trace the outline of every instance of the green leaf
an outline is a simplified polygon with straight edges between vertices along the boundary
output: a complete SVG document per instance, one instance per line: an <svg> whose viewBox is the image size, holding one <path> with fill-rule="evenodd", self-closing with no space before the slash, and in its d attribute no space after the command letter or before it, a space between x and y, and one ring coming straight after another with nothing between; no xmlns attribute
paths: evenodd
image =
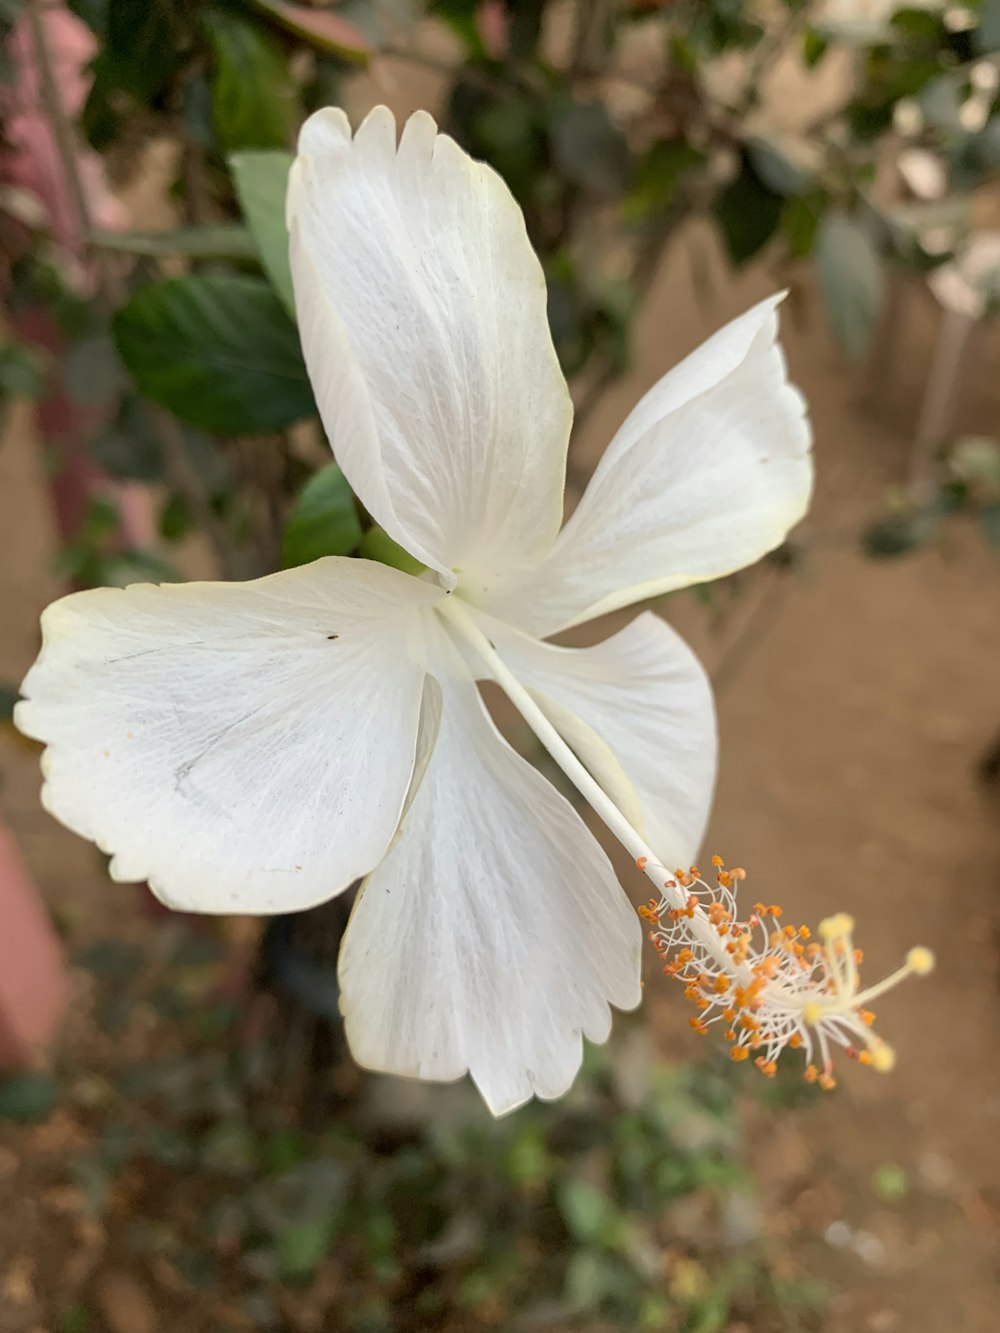
<svg viewBox="0 0 1000 1333"><path fill-rule="evenodd" d="M316 412L295 327L265 280L237 274L198 274L152 284L140 290L113 318L113 331L121 358L141 391L189 424L223 435L250 435L279 431Z"/></svg>
<svg viewBox="0 0 1000 1333"><path fill-rule="evenodd" d="M558 1190L557 1199L560 1212L567 1227L574 1240L583 1245L600 1242L616 1219L617 1215L613 1206L606 1194L584 1179L570 1177L562 1182Z"/></svg>
<svg viewBox="0 0 1000 1333"><path fill-rule="evenodd" d="M293 317L295 313L289 257L289 240L285 217L285 201L292 156L287 152L272 150L239 152L231 155L229 161L239 202L258 251L260 260L277 294Z"/></svg>
<svg viewBox="0 0 1000 1333"><path fill-rule="evenodd" d="M885 1202L896 1202L905 1197L909 1189L909 1181L905 1169L897 1163L891 1162L885 1162L878 1167L873 1174L872 1183L874 1191Z"/></svg>
<svg viewBox="0 0 1000 1333"><path fill-rule="evenodd" d="M847 357L853 360L860 360L869 349L884 304L885 284L881 259L869 233L859 221L843 213L829 212L821 222L816 241L816 253L820 288L831 331Z"/></svg>
<svg viewBox="0 0 1000 1333"><path fill-rule="evenodd" d="M307 1277L313 1273L328 1252L336 1233L336 1220L331 1218L317 1219L291 1223L277 1235L276 1244L278 1259L282 1275L289 1278Z"/></svg>
<svg viewBox="0 0 1000 1333"><path fill-rule="evenodd" d="M144 4L132 0L108 0L103 48L98 59L99 70L105 71L110 83L147 105L161 89L180 58L177 25L177 9L170 0L144 0Z"/></svg>
<svg viewBox="0 0 1000 1333"><path fill-rule="evenodd" d="M0 680L0 723L11 723L13 716L14 708L20 697L18 687Z"/></svg>
<svg viewBox="0 0 1000 1333"><path fill-rule="evenodd" d="M246 227L236 224L219 224L184 228L168 231L146 232L141 231L119 232L94 231L89 236L90 243L102 249L153 257L178 255L194 258L254 259L258 253L254 237Z"/></svg>
<svg viewBox="0 0 1000 1333"><path fill-rule="evenodd" d="M802 195L810 188L814 179L814 173L804 160L806 155L802 145L791 138L767 137L757 135L747 140L747 151L755 172L762 183L770 190L784 197Z"/></svg>
<svg viewBox="0 0 1000 1333"><path fill-rule="evenodd" d="M565 1299L573 1312L585 1313L598 1308L615 1285L614 1274L608 1258L602 1252L582 1249L572 1254L566 1267L564 1283Z"/></svg>
<svg viewBox="0 0 1000 1333"><path fill-rule="evenodd" d="M984 506L979 515L979 523L981 531L991 546L1000 548L1000 504L995 503Z"/></svg>
<svg viewBox="0 0 1000 1333"><path fill-rule="evenodd" d="M828 199L824 192L817 191L807 195L788 198L782 211L781 223L790 259L804 259L812 253L821 217L828 204Z"/></svg>
<svg viewBox="0 0 1000 1333"><path fill-rule="evenodd" d="M422 573L426 567L395 541L381 527L373 527L364 534L359 547L359 553L362 557L373 560L414 575Z"/></svg>
<svg viewBox="0 0 1000 1333"><path fill-rule="evenodd" d="M86 406L105 405L115 400L127 383L117 351L106 328L102 328L92 335L72 343L62 356L60 364L64 386L68 397L78 404Z"/></svg>
<svg viewBox="0 0 1000 1333"><path fill-rule="evenodd" d="M280 0L249 0L255 7L290 32L322 50L355 63L366 64L372 49L372 43L353 23L339 15L328 12L320 12L305 5L285 3Z"/></svg>
<svg viewBox="0 0 1000 1333"><path fill-rule="evenodd" d="M599 195L616 197L624 191L628 183L630 170L630 154L626 140L602 103L579 103L567 97L559 97L552 106L549 130L554 160L561 173L574 184Z"/></svg>
<svg viewBox="0 0 1000 1333"><path fill-rule="evenodd" d="M0 402L8 395L35 398L41 396L45 383L45 360L40 350L12 338L0 344Z"/></svg>
<svg viewBox="0 0 1000 1333"><path fill-rule="evenodd" d="M744 156L739 174L720 192L713 203L713 212L722 234L730 262L737 268L758 253L770 239L779 225L783 204L782 197L762 181L748 157Z"/></svg>
<svg viewBox="0 0 1000 1333"><path fill-rule="evenodd" d="M689 144L686 139L680 138L655 142L637 163L631 187L624 203L624 217L626 222L636 224L661 214L673 203L679 186L686 175L703 165L705 158L703 153Z"/></svg>
<svg viewBox="0 0 1000 1333"><path fill-rule="evenodd" d="M214 51L216 68L213 81L214 119L216 134L224 150L279 148L286 147L292 136L296 120L295 89L282 53L273 41L252 24L226 11L212 9L202 17Z"/></svg>
<svg viewBox="0 0 1000 1333"><path fill-rule="evenodd" d="M975 46L978 53L983 54L994 52L1000 49L1000 0L983 0L979 12L979 21L978 28L975 34Z"/></svg>
<svg viewBox="0 0 1000 1333"><path fill-rule="evenodd" d="M81 1303L75 1303L65 1310L59 1323L59 1333L88 1333L92 1326L91 1312L87 1306Z"/></svg>
<svg viewBox="0 0 1000 1333"><path fill-rule="evenodd" d="M807 28L803 35L802 49L803 59L807 67L811 69L816 67L825 54L829 46L829 41L824 35L813 28Z"/></svg>
<svg viewBox="0 0 1000 1333"><path fill-rule="evenodd" d="M336 463L330 463L309 479L299 496L284 533L283 544L283 564L287 568L305 564L324 556L348 554L360 544L362 533L352 492L346 478Z"/></svg>
<svg viewBox="0 0 1000 1333"><path fill-rule="evenodd" d="M874 559L890 559L911 553L928 543L937 532L939 516L934 509L922 509L892 514L869 525L862 535L862 546L865 554Z"/></svg>
<svg viewBox="0 0 1000 1333"><path fill-rule="evenodd" d="M0 1121L5 1120L26 1123L44 1120L59 1102L60 1092L58 1085L51 1075L33 1072L12 1075L0 1080Z"/></svg>
<svg viewBox="0 0 1000 1333"><path fill-rule="evenodd" d="M136 395L129 393L123 397L115 420L98 433L89 445L91 456L107 474L118 479L139 481L148 483L159 480L162 475L162 459L160 442L153 432L148 404L144 404Z"/></svg>

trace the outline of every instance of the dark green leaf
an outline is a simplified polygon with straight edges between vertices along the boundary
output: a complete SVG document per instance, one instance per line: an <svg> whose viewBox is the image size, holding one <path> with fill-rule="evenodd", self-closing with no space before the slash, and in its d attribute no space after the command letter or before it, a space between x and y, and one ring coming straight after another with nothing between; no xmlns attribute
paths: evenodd
<svg viewBox="0 0 1000 1333"><path fill-rule="evenodd" d="M164 541L173 542L180 540L194 529L195 523L187 502L180 496L175 494L168 497L159 513L158 530Z"/></svg>
<svg viewBox="0 0 1000 1333"><path fill-rule="evenodd" d="M61 362L62 375L67 395L78 404L89 406L106 405L115 399L127 382L122 365L111 337L107 331L103 329L93 335L72 344L63 355Z"/></svg>
<svg viewBox="0 0 1000 1333"><path fill-rule="evenodd" d="M287 568L305 564L324 556L349 554L361 541L362 533L350 485L337 464L331 463L309 479L299 496L284 532L283 545L283 564Z"/></svg>
<svg viewBox="0 0 1000 1333"><path fill-rule="evenodd" d="M982 54L991 53L1000 49L1000 0L982 0L979 12L979 22L975 37L976 50Z"/></svg>
<svg viewBox="0 0 1000 1333"><path fill-rule="evenodd" d="M865 554L873 558L888 559L911 553L927 543L935 534L938 524L938 514L931 511L919 510L891 515L872 524L863 532L862 543Z"/></svg>
<svg viewBox="0 0 1000 1333"><path fill-rule="evenodd" d="M683 139L656 141L637 163L631 187L624 203L624 219L630 223L641 223L666 211L674 201L678 188L685 177L705 162L704 154Z"/></svg>
<svg viewBox="0 0 1000 1333"><path fill-rule="evenodd" d="M768 189L784 197L801 195L808 190L814 179L814 173L802 161L800 146L793 141L754 136L747 140L747 150L754 169L759 178Z"/></svg>
<svg viewBox="0 0 1000 1333"><path fill-rule="evenodd" d="M786 200L782 213L782 229L786 238L790 259L803 259L812 253L821 217L827 205L827 197L820 192L809 195L792 197Z"/></svg>
<svg viewBox="0 0 1000 1333"><path fill-rule="evenodd" d="M260 278L231 274L199 274L152 284L139 291L114 317L114 332L120 356L141 391L193 426L224 435L249 435L277 431L314 414L315 408L295 328L268 284Z"/></svg>
<svg viewBox="0 0 1000 1333"><path fill-rule="evenodd" d="M235 1176L251 1174L257 1165L256 1143L248 1126L241 1120L220 1121L210 1129L201 1142L199 1155L202 1168L208 1171Z"/></svg>
<svg viewBox="0 0 1000 1333"><path fill-rule="evenodd" d="M16 686L0 681L0 723L8 723L12 721L14 708L19 698L19 691Z"/></svg>
<svg viewBox="0 0 1000 1333"><path fill-rule="evenodd" d="M995 547L1000 547L1000 504L989 504L982 509L979 515L979 521L981 529L988 542Z"/></svg>
<svg viewBox="0 0 1000 1333"><path fill-rule="evenodd" d="M149 407L131 393L124 397L114 422L101 431L90 443L90 452L95 461L107 474L118 479L151 482L159 480L162 474L162 461L160 443L152 429Z"/></svg>
<svg viewBox="0 0 1000 1333"><path fill-rule="evenodd" d="M713 211L723 237L729 259L734 266L740 266L759 252L770 239L779 225L783 206L783 198L764 183L745 155L738 175L719 193L713 205Z"/></svg>
<svg viewBox="0 0 1000 1333"><path fill-rule="evenodd" d="M238 199L257 248L261 262L277 294L293 318L295 313L288 248L289 242L285 216L285 200L292 157L288 152L274 150L234 153L229 159Z"/></svg>
<svg viewBox="0 0 1000 1333"><path fill-rule="evenodd" d="M581 104L568 98L558 98L552 107L549 127L553 156L558 167L567 180L596 194L616 197L624 191L628 183L630 170L630 154L625 138L602 103Z"/></svg>
<svg viewBox="0 0 1000 1333"><path fill-rule="evenodd" d="M112 937L97 942L76 956L75 963L103 981L122 985L130 981L138 972L143 962L142 955L138 949L124 941Z"/></svg>
<svg viewBox="0 0 1000 1333"><path fill-rule="evenodd" d="M0 1080L0 1121L5 1120L26 1123L44 1120L56 1106L60 1098L60 1089L54 1078L46 1073L29 1072L11 1075Z"/></svg>
<svg viewBox="0 0 1000 1333"><path fill-rule="evenodd" d="M36 398L42 393L45 381L45 362L39 350L19 341L11 339L0 344L0 402L7 395Z"/></svg>
<svg viewBox="0 0 1000 1333"><path fill-rule="evenodd" d="M88 25L95 34L103 38L106 34L107 14L110 0L68 0L68 8Z"/></svg>
<svg viewBox="0 0 1000 1333"><path fill-rule="evenodd" d="M109 0L106 17L104 45L98 60L99 75L144 104L150 103L163 86L178 62L182 51L179 10L170 0Z"/></svg>
<svg viewBox="0 0 1000 1333"><path fill-rule="evenodd" d="M218 1263L212 1255L194 1246L186 1246L177 1256L175 1261L177 1269L186 1282L197 1291L206 1291L218 1286L221 1276L221 1271Z"/></svg>
<svg viewBox="0 0 1000 1333"><path fill-rule="evenodd" d="M820 288L831 330L846 356L853 360L862 359L870 346L884 303L884 276L880 257L868 232L857 219L842 213L831 212L825 216L820 226L816 242L816 251Z"/></svg>
<svg viewBox="0 0 1000 1333"><path fill-rule="evenodd" d="M257 248L254 238L246 227L235 224L217 224L154 232L93 232L90 236L91 243L99 248L147 256L166 256L179 255L194 258L217 258L248 259L257 258Z"/></svg>
<svg viewBox="0 0 1000 1333"><path fill-rule="evenodd" d="M322 50L356 63L366 64L372 49L369 39L352 23L338 14L314 9L302 4L285 3L281 0L249 0L253 5L284 28Z"/></svg>
<svg viewBox="0 0 1000 1333"><path fill-rule="evenodd" d="M189 71L183 85L181 99L181 115L189 138L194 145L214 153L218 148L214 124L212 90L208 79L204 73Z"/></svg>
<svg viewBox="0 0 1000 1333"><path fill-rule="evenodd" d="M294 86L281 51L269 37L252 24L227 11L210 9L203 18L215 55L215 71L213 85L215 129L220 143L225 151L287 147L293 132L296 116Z"/></svg>

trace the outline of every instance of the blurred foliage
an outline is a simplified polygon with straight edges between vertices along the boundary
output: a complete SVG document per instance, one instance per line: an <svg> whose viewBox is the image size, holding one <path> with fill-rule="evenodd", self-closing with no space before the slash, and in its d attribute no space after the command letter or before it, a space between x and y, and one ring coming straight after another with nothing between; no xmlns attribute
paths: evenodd
<svg viewBox="0 0 1000 1333"><path fill-rule="evenodd" d="M67 1076L20 1075L0 1082L0 1120L45 1122L54 1112L73 1127L67 1152L47 1168L63 1209L52 1225L69 1228L73 1214L90 1216L154 1298L173 1308L178 1326L340 1330L557 1329L564 1333L612 1328L707 1333L740 1326L756 1330L816 1328L825 1293L787 1270L774 1274L740 1150L734 1097L743 1072L720 1058L711 1066L658 1067L644 1047L616 1067L601 1050L589 1049L585 1073L567 1099L494 1121L467 1084L431 1089L374 1080L361 1087L353 1069L333 1065L324 1074L323 1094L304 1120L298 1096L298 1065L264 996L245 1020L226 994L232 983L230 950L213 928L175 922L165 929L154 955L118 938L99 939L76 958L87 974L75 1040L78 1049ZM86 1291L63 1289L57 1276L48 1297L53 1327L86 1309Z"/></svg>
<svg viewBox="0 0 1000 1333"><path fill-rule="evenodd" d="M928 496L918 500L907 494L901 494L885 516L872 523L863 534L863 548L869 556L884 559L906 555L946 539L952 525L958 520L971 521L991 547L1000 550L1000 440L979 436L961 436L943 452L942 467Z"/></svg>
<svg viewBox="0 0 1000 1333"><path fill-rule="evenodd" d="M928 272L960 251L971 230L972 198L1000 169L1000 21L995 0L964 7L822 0L701 0L552 3L545 0L355 0L311 6L267 0L218 0L194 7L178 0L75 0L71 7L94 32L99 48L77 133L102 155L113 178L129 179L153 141L173 142L176 228L161 233L90 230L94 264L67 263L40 225L17 213L9 284L13 306L44 307L59 324L71 368L82 343L90 355L70 392L106 400L111 421L93 432L94 461L112 475L167 487L159 539L168 543L201 529L225 575L263 573L288 559L285 528L323 455L293 428L316 413L295 336L283 198L297 127L311 108L344 98L356 74L376 62L423 68L439 81L444 128L503 175L521 206L548 279L550 327L565 371L580 382L578 421L629 362L633 318L665 250L687 219L710 217L733 267L762 256L778 280L794 287L811 264L833 336L849 358L862 359L873 343L892 274ZM775 122L766 80L777 66L800 81L803 106L835 57L854 68L816 101L817 112ZM42 362L21 340L0 355L0 395L38 391ZM67 557L77 579L112 577L86 532L91 557ZM186 455L192 427L219 462L207 469ZM331 548L357 550L367 519L359 509L360 528L341 528ZM161 413L140 406L146 397L184 426L167 432ZM8 27L24 6L7 0L3 18Z"/></svg>

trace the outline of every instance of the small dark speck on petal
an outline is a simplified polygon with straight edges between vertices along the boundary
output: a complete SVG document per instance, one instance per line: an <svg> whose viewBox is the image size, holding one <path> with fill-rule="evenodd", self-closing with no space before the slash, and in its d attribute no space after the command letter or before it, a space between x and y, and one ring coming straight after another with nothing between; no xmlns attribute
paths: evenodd
<svg viewBox="0 0 1000 1333"><path fill-rule="evenodd" d="M340 637L339 634L328 634L327 639L331 641L336 640Z"/></svg>

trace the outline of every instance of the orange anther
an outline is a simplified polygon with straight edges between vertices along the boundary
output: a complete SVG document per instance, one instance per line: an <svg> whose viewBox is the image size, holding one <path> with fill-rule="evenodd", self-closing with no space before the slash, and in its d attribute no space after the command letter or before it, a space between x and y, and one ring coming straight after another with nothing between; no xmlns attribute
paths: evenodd
<svg viewBox="0 0 1000 1333"><path fill-rule="evenodd" d="M648 857L642 856L636 859L636 866L640 871L644 871L648 861Z"/></svg>
<svg viewBox="0 0 1000 1333"><path fill-rule="evenodd" d="M749 1050L744 1046L738 1045L731 1048L730 1053L730 1058L735 1061L746 1061L749 1057Z"/></svg>

